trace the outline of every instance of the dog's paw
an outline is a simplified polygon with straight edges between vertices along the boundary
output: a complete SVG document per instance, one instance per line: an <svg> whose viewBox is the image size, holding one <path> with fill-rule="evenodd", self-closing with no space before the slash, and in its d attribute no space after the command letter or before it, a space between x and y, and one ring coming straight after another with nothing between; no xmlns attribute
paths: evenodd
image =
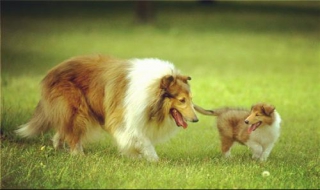
<svg viewBox="0 0 320 190"><path fill-rule="evenodd" d="M254 154L252 155L252 159L257 160L261 159L260 158L260 155Z"/></svg>
<svg viewBox="0 0 320 190"><path fill-rule="evenodd" d="M224 158L231 158L232 156L231 155L231 151L230 150L228 151L223 153Z"/></svg>
<svg viewBox="0 0 320 190"><path fill-rule="evenodd" d="M259 158L260 163L261 162L263 162L267 161L267 157L263 157L263 156Z"/></svg>
<svg viewBox="0 0 320 190"><path fill-rule="evenodd" d="M146 159L147 161L152 162L158 162L159 161L159 157L156 155L152 155L154 156L147 156Z"/></svg>

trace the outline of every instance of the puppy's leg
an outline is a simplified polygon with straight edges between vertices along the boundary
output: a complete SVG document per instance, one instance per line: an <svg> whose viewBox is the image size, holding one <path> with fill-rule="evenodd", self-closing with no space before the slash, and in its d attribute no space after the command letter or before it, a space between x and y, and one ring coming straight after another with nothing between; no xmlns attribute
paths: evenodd
<svg viewBox="0 0 320 190"><path fill-rule="evenodd" d="M263 149L261 145L258 143L253 141L249 141L245 144L252 150L253 155L252 156L253 159L259 159L261 157Z"/></svg>
<svg viewBox="0 0 320 190"><path fill-rule="evenodd" d="M260 161L266 161L272 149L273 149L274 143L269 144L268 146L264 147L264 149L260 158Z"/></svg>
<svg viewBox="0 0 320 190"><path fill-rule="evenodd" d="M222 136L221 139L221 150L223 154L226 158L231 157L231 148L234 142L232 138Z"/></svg>

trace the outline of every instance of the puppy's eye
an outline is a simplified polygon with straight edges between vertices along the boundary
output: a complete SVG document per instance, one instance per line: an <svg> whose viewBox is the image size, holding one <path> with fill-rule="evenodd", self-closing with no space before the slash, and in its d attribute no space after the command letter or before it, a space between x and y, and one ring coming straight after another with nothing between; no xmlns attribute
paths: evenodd
<svg viewBox="0 0 320 190"><path fill-rule="evenodd" d="M174 97L169 93L166 93L162 96L169 98L170 98Z"/></svg>
<svg viewBox="0 0 320 190"><path fill-rule="evenodd" d="M179 100L181 103L185 103L186 102L185 98L181 98L183 99L179 99Z"/></svg>

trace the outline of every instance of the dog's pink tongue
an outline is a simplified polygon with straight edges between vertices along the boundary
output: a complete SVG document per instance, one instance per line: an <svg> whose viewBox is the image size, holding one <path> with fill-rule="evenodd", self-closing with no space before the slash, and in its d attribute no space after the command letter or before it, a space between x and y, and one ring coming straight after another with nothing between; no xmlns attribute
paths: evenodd
<svg viewBox="0 0 320 190"><path fill-rule="evenodd" d="M177 126L182 126L184 129L187 128L188 125L187 124L184 120L181 114L181 112L180 114L177 110L173 109L172 108L171 113L175 121Z"/></svg>
<svg viewBox="0 0 320 190"><path fill-rule="evenodd" d="M188 125L182 118L181 116L179 120L179 125L183 127L185 129L186 129Z"/></svg>
<svg viewBox="0 0 320 190"><path fill-rule="evenodd" d="M248 133L250 134L253 130L254 126L253 128L254 125L251 125L248 129Z"/></svg>
<svg viewBox="0 0 320 190"><path fill-rule="evenodd" d="M259 123L254 123L256 124L252 124L248 129L248 132L249 134L256 129L259 125Z"/></svg>

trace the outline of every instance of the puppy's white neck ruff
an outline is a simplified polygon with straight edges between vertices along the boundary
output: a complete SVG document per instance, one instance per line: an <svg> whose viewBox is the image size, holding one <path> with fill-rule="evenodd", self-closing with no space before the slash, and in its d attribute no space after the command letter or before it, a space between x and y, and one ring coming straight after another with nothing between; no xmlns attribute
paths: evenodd
<svg viewBox="0 0 320 190"><path fill-rule="evenodd" d="M274 112L274 119L271 125L267 125L262 127L258 127L254 132L254 133L251 134L256 135L259 133L267 131L273 131L274 133L278 133L280 129L281 119L280 115L279 114L275 109Z"/></svg>
<svg viewBox="0 0 320 190"><path fill-rule="evenodd" d="M276 127L280 128L281 118L279 114L275 109L274 111L274 117L275 117L274 121L272 125Z"/></svg>

